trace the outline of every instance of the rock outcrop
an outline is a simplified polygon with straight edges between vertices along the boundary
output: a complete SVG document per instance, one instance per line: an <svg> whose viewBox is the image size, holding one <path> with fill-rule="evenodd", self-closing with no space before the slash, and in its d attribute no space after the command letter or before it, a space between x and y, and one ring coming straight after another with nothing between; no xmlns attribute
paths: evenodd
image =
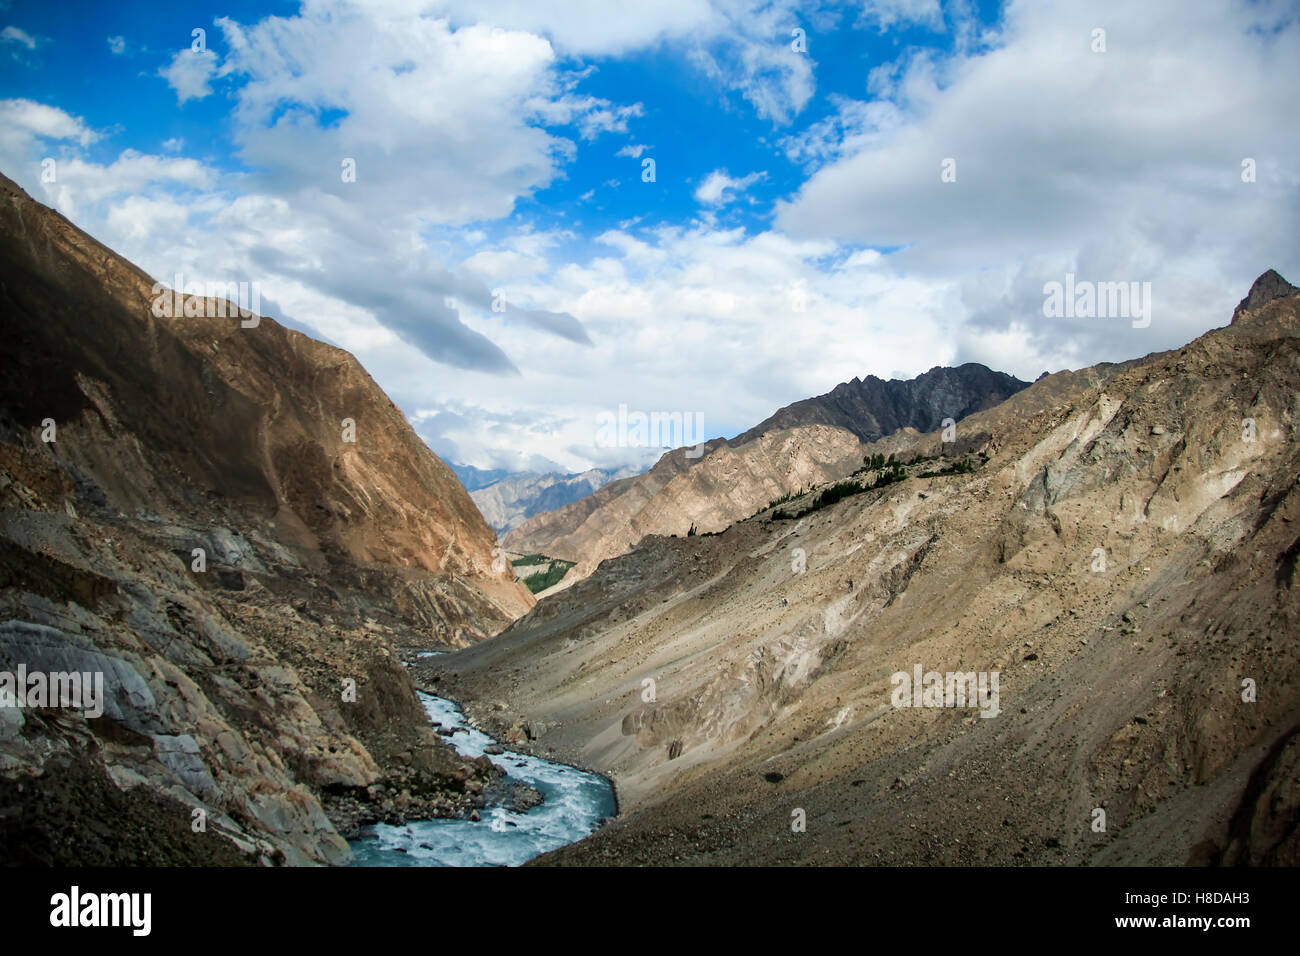
<svg viewBox="0 0 1300 956"><path fill-rule="evenodd" d="M1254 312L1275 299L1294 296L1299 290L1274 270L1270 269L1256 279L1248 293L1235 308L1232 319L1234 324L1242 313Z"/></svg>
<svg viewBox="0 0 1300 956"><path fill-rule="evenodd" d="M0 707L0 854L7 860L53 863L192 862L341 863L351 855L339 831L366 820L467 811L492 770L462 760L432 732L395 648L463 646L495 633L534 604L497 553L495 537L449 469L431 453L353 357L262 317L241 317L216 300L194 299L197 315L156 315L153 281L0 176L0 303L5 347L0 354L0 671L53 670L103 674L107 699L102 717L61 706Z"/></svg>

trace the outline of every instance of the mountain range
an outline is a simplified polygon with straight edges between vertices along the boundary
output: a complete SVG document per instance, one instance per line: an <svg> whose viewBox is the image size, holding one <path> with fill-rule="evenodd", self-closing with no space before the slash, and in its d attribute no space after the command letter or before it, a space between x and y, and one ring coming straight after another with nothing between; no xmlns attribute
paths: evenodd
<svg viewBox="0 0 1300 956"><path fill-rule="evenodd" d="M485 519L498 535L504 535L533 515L558 509L587 496L612 481L638 474L639 470L632 467L613 469L594 468L580 473L566 473L507 472L498 470L482 471L466 466L452 466L469 491L472 499Z"/></svg>
<svg viewBox="0 0 1300 956"><path fill-rule="evenodd" d="M822 483L844 478L861 466L866 444L901 431L928 431L997 404L1027 387L1027 383L974 363L952 368L936 367L912 380L854 379L823 395L792 403L732 440L715 439L705 444L703 455L692 457L682 448L665 454L648 472L636 477L610 483L589 497L519 523L504 539L512 551L541 553L578 563L565 579L568 585L592 572L601 561L627 552L646 536L719 532L779 499Z"/></svg>

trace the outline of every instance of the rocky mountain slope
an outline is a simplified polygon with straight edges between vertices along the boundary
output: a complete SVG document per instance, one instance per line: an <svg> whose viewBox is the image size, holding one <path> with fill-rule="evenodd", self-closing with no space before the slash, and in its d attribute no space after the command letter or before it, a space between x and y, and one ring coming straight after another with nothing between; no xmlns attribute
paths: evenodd
<svg viewBox="0 0 1300 956"><path fill-rule="evenodd" d="M588 496L612 481L637 475L636 468L590 469L584 472L571 474L555 473L539 474L526 472L507 476L470 491L471 497L486 521L500 535L504 535L535 514L556 510Z"/></svg>
<svg viewBox="0 0 1300 956"><path fill-rule="evenodd" d="M421 675L502 733L522 724L542 729L533 746L610 774L619 788L621 819L541 862L567 864L1297 864L1300 856L1300 625L1296 595L1300 526L1300 291L1266 273L1247 296L1232 323L1173 351L1126 363L1048 376L999 405L963 418L953 445L937 434L896 433L868 450L937 458L908 466L908 477L783 521L767 511L712 537L649 537L569 589L546 599L496 639L433 662ZM999 678L996 706L900 706L898 678L921 670ZM781 508L798 514L814 501L809 494Z"/></svg>
<svg viewBox="0 0 1300 956"><path fill-rule="evenodd" d="M106 682L105 716L90 719L68 708L0 708L0 856L7 861L89 864L127 862L345 862L351 854L341 836L363 820L464 811L492 786L494 774L484 763L466 763L432 733L395 648L463 646L499 630L534 604L496 551L496 539L451 471L422 444L402 415L351 356L263 318L157 316L151 279L0 176L0 308L5 346L0 356L0 669L101 672Z"/></svg>
<svg viewBox="0 0 1300 956"><path fill-rule="evenodd" d="M716 439L706 444L703 456L688 459L683 448L666 454L648 473L624 482L614 482L591 497L523 522L505 538L507 547L516 552L539 552L578 563L565 582L585 577L605 558L623 554L647 535L685 535L693 525L698 533L715 533L755 513L770 502L820 483L846 476L862 463L862 445L902 429L930 431L949 418L956 419L993 405L1024 388L1027 383L973 363L954 368L937 367L912 380L853 379L826 394L792 404L733 440Z"/></svg>

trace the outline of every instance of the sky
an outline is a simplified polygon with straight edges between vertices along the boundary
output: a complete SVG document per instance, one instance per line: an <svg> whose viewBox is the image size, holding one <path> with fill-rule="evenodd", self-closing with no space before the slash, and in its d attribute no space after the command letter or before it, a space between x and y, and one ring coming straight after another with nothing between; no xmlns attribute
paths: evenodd
<svg viewBox="0 0 1300 956"><path fill-rule="evenodd" d="M687 415L708 437L737 435L784 405L857 377L910 378L935 366L979 362L1024 378L1173 348L1226 321L1254 278L1270 266L1300 285L1300 5L1292 0L1094 0L859 0L843 3L741 0L675 0L617 5L591 0L237 0L221 3L0 0L0 171L162 282L255 282L265 315L352 352L442 458L483 468L575 471L653 462L659 446L600 427L620 411ZM1150 311L1139 319L1100 307L1050 314L1047 288L1073 281L1135 283Z"/></svg>

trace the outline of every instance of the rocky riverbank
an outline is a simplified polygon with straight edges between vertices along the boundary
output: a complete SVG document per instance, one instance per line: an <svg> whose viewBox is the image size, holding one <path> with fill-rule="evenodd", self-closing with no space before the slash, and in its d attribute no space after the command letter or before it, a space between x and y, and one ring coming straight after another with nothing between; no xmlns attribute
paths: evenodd
<svg viewBox="0 0 1300 956"><path fill-rule="evenodd" d="M594 773L525 752L523 747L508 749L482 731L453 701L421 691L421 698L431 723L452 742L463 759L474 761L489 760L505 777L483 792L484 807L470 811L467 817L414 820L401 824L377 823L366 827L352 845L358 866L453 866L518 865L589 835L617 812L612 783Z"/></svg>

